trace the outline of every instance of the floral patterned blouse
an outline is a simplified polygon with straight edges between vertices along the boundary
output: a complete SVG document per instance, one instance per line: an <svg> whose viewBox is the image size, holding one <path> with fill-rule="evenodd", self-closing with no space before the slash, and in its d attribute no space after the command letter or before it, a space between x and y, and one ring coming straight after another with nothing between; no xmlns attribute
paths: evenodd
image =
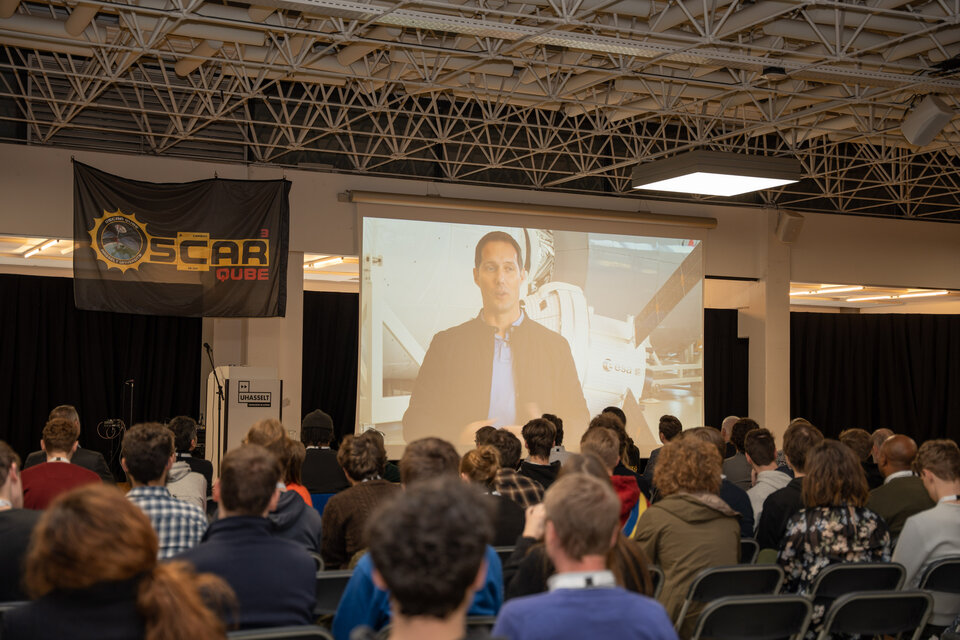
<svg viewBox="0 0 960 640"><path fill-rule="evenodd" d="M786 533L778 556L778 563L784 568L785 580L782 591L786 593L808 593L821 570L832 564L838 563L891 561L890 536L886 524L877 514L863 507L842 506L803 508L788 521Z"/></svg>

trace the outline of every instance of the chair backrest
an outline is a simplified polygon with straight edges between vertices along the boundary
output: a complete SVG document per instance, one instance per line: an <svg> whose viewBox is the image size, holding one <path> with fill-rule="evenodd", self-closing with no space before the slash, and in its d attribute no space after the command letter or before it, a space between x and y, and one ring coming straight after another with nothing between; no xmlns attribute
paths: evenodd
<svg viewBox="0 0 960 640"><path fill-rule="evenodd" d="M326 504L335 493L314 493L310 494L313 507L322 516Z"/></svg>
<svg viewBox="0 0 960 640"><path fill-rule="evenodd" d="M662 591L664 583L664 575L661 569L655 566L649 566L648 569L650 575L652 586L652 593L650 597L657 599Z"/></svg>
<svg viewBox="0 0 960 640"><path fill-rule="evenodd" d="M341 597L352 574L353 570L322 571L317 574L316 593L316 600L314 610L315 615L330 615L335 614Z"/></svg>
<svg viewBox="0 0 960 640"><path fill-rule="evenodd" d="M891 562L877 562L875 563L840 563L831 565L820 571L812 585L810 595L816 604L824 604L852 591L892 591L900 589L903 584L905 573L903 565Z"/></svg>
<svg viewBox="0 0 960 640"><path fill-rule="evenodd" d="M300 626L290 626L236 631L232 631L227 634L228 640L281 640L307 638L320 638L326 640L333 640L333 636L324 628L313 625L304 625Z"/></svg>
<svg viewBox="0 0 960 640"><path fill-rule="evenodd" d="M802 638L808 628L812 613L812 606L809 600L802 596L763 595L759 596L733 596L720 598L709 603L698 618L691 640L707 637L719 640L773 640Z"/></svg>
<svg viewBox="0 0 960 640"><path fill-rule="evenodd" d="M317 572L323 572L325 565L321 555L319 553L312 551L308 551L308 552L314 560Z"/></svg>
<svg viewBox="0 0 960 640"><path fill-rule="evenodd" d="M468 629L473 628L479 628L491 630L496 622L496 616L467 616L466 621L466 626Z"/></svg>
<svg viewBox="0 0 960 640"><path fill-rule="evenodd" d="M933 606L933 599L930 594L922 591L858 591L840 596L832 605L826 615L818 640L825 640L836 634L857 634L866 636L881 635L897 636L905 632L912 632L912 638L916 640L920 637Z"/></svg>
<svg viewBox="0 0 960 640"><path fill-rule="evenodd" d="M675 623L679 626L685 618L690 605L694 602L705 602L728 596L765 595L773 595L778 593L784 578L783 569L778 565L729 565L703 569L691 583L681 610Z"/></svg>
<svg viewBox="0 0 960 640"><path fill-rule="evenodd" d="M740 544L741 548L740 561L741 564L752 564L755 562L760 549L757 541L753 538L742 538Z"/></svg>
<svg viewBox="0 0 960 640"><path fill-rule="evenodd" d="M948 593L960 593L960 556L949 556L935 561L926 568L920 580L919 588Z"/></svg>
<svg viewBox="0 0 960 640"><path fill-rule="evenodd" d="M505 565L507 561L511 556L515 550L515 546L498 546L493 548L501 561L501 565Z"/></svg>

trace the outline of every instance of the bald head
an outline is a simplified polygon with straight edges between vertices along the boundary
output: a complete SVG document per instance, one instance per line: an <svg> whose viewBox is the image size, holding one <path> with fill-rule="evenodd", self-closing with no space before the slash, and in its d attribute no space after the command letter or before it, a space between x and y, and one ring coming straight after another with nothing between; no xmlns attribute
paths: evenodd
<svg viewBox="0 0 960 640"><path fill-rule="evenodd" d="M880 448L879 465L881 472L886 476L899 471L910 470L918 449L914 440L904 435L893 435L884 441Z"/></svg>

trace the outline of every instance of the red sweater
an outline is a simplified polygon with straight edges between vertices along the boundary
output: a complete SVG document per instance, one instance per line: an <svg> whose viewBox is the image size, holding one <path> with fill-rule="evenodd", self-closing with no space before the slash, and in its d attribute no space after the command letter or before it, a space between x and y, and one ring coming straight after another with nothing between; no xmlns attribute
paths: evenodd
<svg viewBox="0 0 960 640"><path fill-rule="evenodd" d="M59 495L71 489L87 484L101 481L100 477L94 472L74 464L63 462L45 462L23 470L22 476L24 507L29 509L43 510Z"/></svg>
<svg viewBox="0 0 960 640"><path fill-rule="evenodd" d="M624 526L633 508L637 503L640 498L640 491L636 479L631 476L619 476L615 475L610 477L613 486L621 502L620 517L620 527Z"/></svg>

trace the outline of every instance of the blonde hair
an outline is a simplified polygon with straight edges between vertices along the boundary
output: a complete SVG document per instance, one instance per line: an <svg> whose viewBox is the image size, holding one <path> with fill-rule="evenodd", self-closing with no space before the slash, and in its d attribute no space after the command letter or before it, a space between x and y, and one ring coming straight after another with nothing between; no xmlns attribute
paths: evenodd
<svg viewBox="0 0 960 640"><path fill-rule="evenodd" d="M583 473L571 473L560 477L545 494L546 519L552 523L560 544L566 554L579 561L586 555L607 555L614 542L614 534L619 526L620 501L609 482Z"/></svg>
<svg viewBox="0 0 960 640"><path fill-rule="evenodd" d="M466 453L460 460L459 472L466 475L471 481L488 489L493 489L497 474L500 468L500 458L498 450L494 447L489 445L484 445Z"/></svg>
<svg viewBox="0 0 960 640"><path fill-rule="evenodd" d="M258 421L251 426L244 440L244 443L257 444L269 448L271 444L283 439L287 436L282 424L279 420L271 418Z"/></svg>

